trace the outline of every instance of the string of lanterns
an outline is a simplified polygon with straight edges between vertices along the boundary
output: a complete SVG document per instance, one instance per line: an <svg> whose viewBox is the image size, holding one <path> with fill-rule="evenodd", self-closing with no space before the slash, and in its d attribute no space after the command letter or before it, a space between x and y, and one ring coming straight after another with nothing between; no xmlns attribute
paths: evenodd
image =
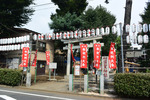
<svg viewBox="0 0 150 100"><path fill-rule="evenodd" d="M73 32L73 31L64 32L62 33L63 32L57 33L59 32L55 33L50 34L52 33L47 34L43 35L45 34L37 34L39 35L35 34L33 35L33 39L36 40L54 40L69 39L75 39L89 37L99 36L108 35L109 35L111 30L112 33L112 34L116 34L117 32L117 28L115 25L111 27L113 28L110 29L110 27L104 27L106 28L101 27L103 28L98 28L94 29L94 28L90 30L91 29L83 30L84 31L78 30L77 32L77 30Z"/></svg>
<svg viewBox="0 0 150 100"><path fill-rule="evenodd" d="M30 36L28 35L24 36L17 37L9 38L0 39L0 51L7 51L20 50L24 48L22 47L29 47L29 43L24 43L27 42L30 40Z"/></svg>
<svg viewBox="0 0 150 100"><path fill-rule="evenodd" d="M74 39L90 37L100 36L109 35L110 33L115 34L117 33L117 29L116 25L113 25L111 28L107 26L107 27L104 28L104 27L94 29L94 28L90 30L91 29L84 30L72 31L56 33L42 34L34 34L33 36L33 40L53 40L70 39ZM126 38L126 42L129 44L133 41L133 43L136 43L138 41L139 45L141 43L147 43L149 42L149 38L147 34L141 35L142 32L147 33L149 30L150 32L150 24L139 24L136 26L135 24L131 25L129 25L127 24L125 29L126 33L130 33L131 30L133 33L133 38L135 39L132 39L130 35L129 34ZM18 37L8 38L0 39L0 51L4 51L19 50L23 48L24 47L29 47L29 43L24 43L27 42L30 40L30 36L28 35L26 36L22 36ZM138 34L138 36L135 35L136 31Z"/></svg>
<svg viewBox="0 0 150 100"><path fill-rule="evenodd" d="M126 33L129 33L130 31L133 32L133 36L128 35L127 37L126 35L126 42L129 44L131 44L131 42L136 43L138 42L138 44L144 43L148 43L149 42L149 38L147 34L146 33L148 33L150 30L150 23L149 25L145 23L142 25L143 24L139 24L136 26L135 24L131 25L127 24L125 28L126 29ZM142 32L145 33L142 37L142 35L141 34ZM135 34L137 31L137 37Z"/></svg>

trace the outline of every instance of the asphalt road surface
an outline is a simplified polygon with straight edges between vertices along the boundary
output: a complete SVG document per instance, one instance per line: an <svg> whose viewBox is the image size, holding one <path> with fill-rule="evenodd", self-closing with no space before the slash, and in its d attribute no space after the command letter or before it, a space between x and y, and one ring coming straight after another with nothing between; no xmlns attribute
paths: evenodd
<svg viewBox="0 0 150 100"><path fill-rule="evenodd" d="M85 96L73 94L58 93L56 92L57 93L51 92L37 91L33 90L27 90L12 88L6 88L0 87L0 100L106 100L106 97L105 99L103 98L91 96Z"/></svg>

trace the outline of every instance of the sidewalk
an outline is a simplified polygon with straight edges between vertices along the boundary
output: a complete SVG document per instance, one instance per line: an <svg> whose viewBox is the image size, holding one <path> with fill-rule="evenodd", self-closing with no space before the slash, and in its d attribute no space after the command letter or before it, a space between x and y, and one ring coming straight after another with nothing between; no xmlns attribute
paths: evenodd
<svg viewBox="0 0 150 100"><path fill-rule="evenodd" d="M57 77L55 78L58 80L53 80L49 81L48 80L44 81L40 81L39 83L39 81L36 83L31 83L33 84L29 87L23 86L19 86L16 88L27 89L41 91L51 92L66 93L73 94L82 95L91 96L95 96L105 98L116 99L114 100L118 99L116 100L122 100L122 99L117 97L116 95L106 94L106 93L101 95L101 94L93 92L84 93L83 91L78 91L81 89L77 88L74 87L74 89L71 93L69 90L69 82L68 80L63 78L59 79L57 79Z"/></svg>

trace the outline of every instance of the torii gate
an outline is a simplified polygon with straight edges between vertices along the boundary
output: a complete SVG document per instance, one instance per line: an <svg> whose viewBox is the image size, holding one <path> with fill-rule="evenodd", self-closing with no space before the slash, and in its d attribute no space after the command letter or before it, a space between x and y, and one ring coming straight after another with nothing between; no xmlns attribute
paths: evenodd
<svg viewBox="0 0 150 100"><path fill-rule="evenodd" d="M71 47L70 49L71 45L71 44L78 43L79 43L79 45L75 46L74 45L72 49L79 49L80 47L80 45L81 43L89 41L93 41L93 43L87 44L88 49L89 48L93 48L94 49L93 47L95 42L96 44L97 40L102 39L102 36L101 35L99 36L91 37L93 36L89 37L82 38L67 40L62 40L64 39L60 40L65 43L63 44L69 44L65 47L63 47L63 50L68 50L67 53L67 65L66 76L69 76L70 75L70 71L71 59ZM104 46L104 43L101 43L101 46Z"/></svg>

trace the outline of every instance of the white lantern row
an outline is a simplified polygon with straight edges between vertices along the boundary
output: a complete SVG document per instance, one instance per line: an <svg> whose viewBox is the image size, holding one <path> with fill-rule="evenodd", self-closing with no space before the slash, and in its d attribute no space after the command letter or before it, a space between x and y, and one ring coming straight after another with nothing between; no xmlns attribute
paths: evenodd
<svg viewBox="0 0 150 100"><path fill-rule="evenodd" d="M135 32L142 33L142 32L147 33L149 30L150 32L150 23L149 25L145 23L146 24L141 25L143 24L138 24L137 26L134 24L131 25L131 27L128 23L125 28L127 34L128 33L130 32L130 27L131 29L131 30L134 34Z"/></svg>
<svg viewBox="0 0 150 100"><path fill-rule="evenodd" d="M0 39L0 44L13 44L17 43L26 42L30 40L30 36L28 35L26 36L22 36L18 37L8 38Z"/></svg>
<svg viewBox="0 0 150 100"><path fill-rule="evenodd" d="M46 35L40 34L36 35L36 34L33 35L33 39L35 40L39 39L37 40L43 40L45 36L45 40L52 40L50 39L54 40L57 39L55 40L62 39L71 39L76 38L74 39L81 38L89 37L94 36L92 37L96 36L105 35L109 35L110 33L110 27L103 28L102 26L102 28L98 29L100 28L96 28L96 29L97 30L93 29L90 30L89 28L86 32L86 30L80 31L82 30L77 31L77 30L73 32L74 31L69 32L65 32L61 33L63 32L58 33L54 34L56 33L50 34L44 34ZM116 26L113 26L111 32L112 30L112 34L116 34L117 33L117 29Z"/></svg>
<svg viewBox="0 0 150 100"><path fill-rule="evenodd" d="M0 51L9 51L20 50L24 48L22 47L29 47L29 43L24 43L26 44L22 44L8 45L4 45L0 46Z"/></svg>
<svg viewBox="0 0 150 100"><path fill-rule="evenodd" d="M129 35L127 36L126 37L126 42L129 44L134 41L134 42L137 41L138 41L139 44L144 43L148 43L149 42L149 38L148 35L143 35L145 36L140 35L136 36L138 37L134 36L134 40L132 40L132 39Z"/></svg>

